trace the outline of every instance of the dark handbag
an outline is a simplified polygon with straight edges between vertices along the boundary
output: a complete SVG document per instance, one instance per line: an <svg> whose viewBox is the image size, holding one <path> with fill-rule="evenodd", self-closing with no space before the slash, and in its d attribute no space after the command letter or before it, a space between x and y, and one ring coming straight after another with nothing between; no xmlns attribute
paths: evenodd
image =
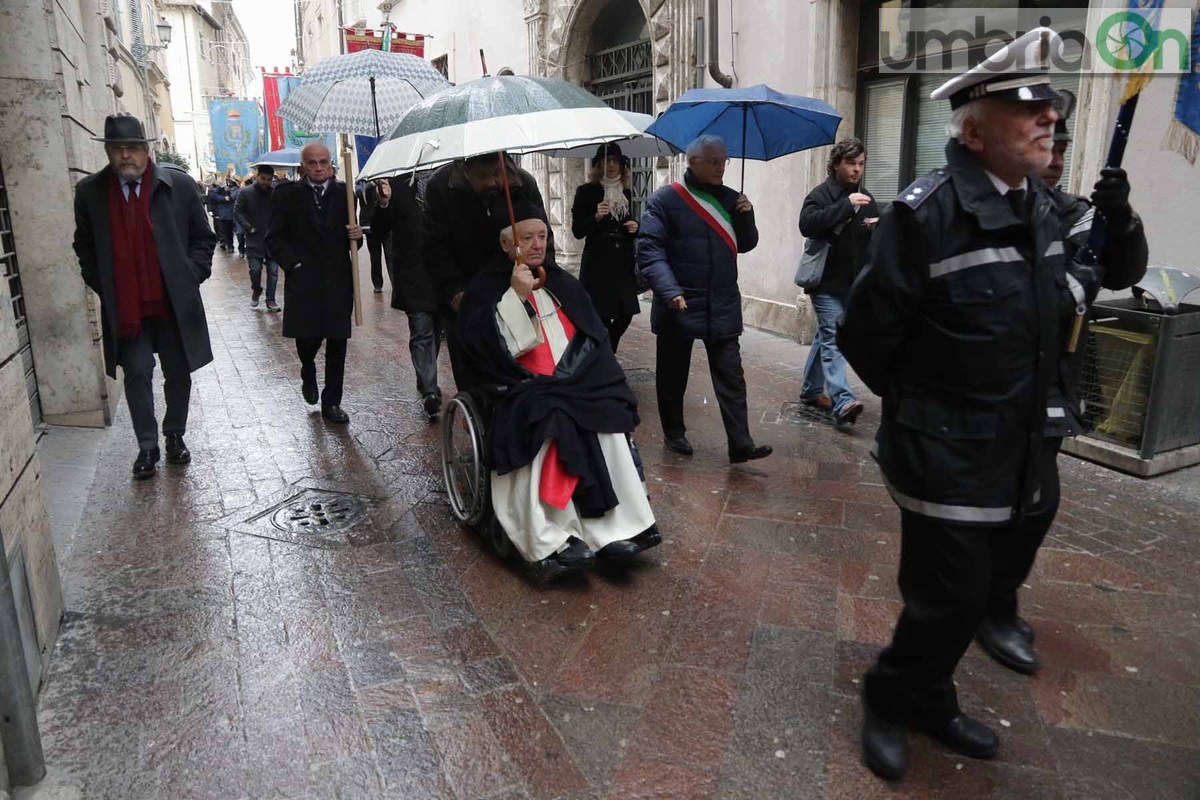
<svg viewBox="0 0 1200 800"><path fill-rule="evenodd" d="M831 246L830 242L818 239L808 239L794 277L794 283L801 288L808 289L816 288L821 282ZM833 229L833 238L837 238L847 223L841 223Z"/></svg>
<svg viewBox="0 0 1200 800"><path fill-rule="evenodd" d="M794 283L801 288L810 289L817 287L822 280L826 263L831 246L828 242L814 239L810 239L806 243L800 262L794 277Z"/></svg>

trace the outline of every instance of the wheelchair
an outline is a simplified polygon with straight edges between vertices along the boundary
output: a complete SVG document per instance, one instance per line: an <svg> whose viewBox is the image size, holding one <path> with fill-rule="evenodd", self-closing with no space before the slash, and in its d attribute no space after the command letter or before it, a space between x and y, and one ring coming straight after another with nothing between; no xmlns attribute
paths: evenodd
<svg viewBox="0 0 1200 800"><path fill-rule="evenodd" d="M494 396L502 390L479 392L462 392L455 396L442 410L442 456L443 476L451 510L456 519L481 535L501 559L509 559L516 549L495 516L491 502L490 481L490 466L488 456L490 419Z"/></svg>
<svg viewBox="0 0 1200 800"><path fill-rule="evenodd" d="M581 540L575 540L575 545L584 552L575 551L574 556L587 564L565 567L552 558L528 563L517 550L494 513L491 497L490 434L492 413L496 400L504 391L504 387L489 387L458 393L442 410L442 463L445 486L451 510L456 519L484 538L502 561L515 560L522 564L526 574L535 584L544 586L563 576L577 573L595 564L595 558ZM640 548L654 546L662 540L655 526L643 536L652 534ZM629 441L640 473L640 457L634 444Z"/></svg>

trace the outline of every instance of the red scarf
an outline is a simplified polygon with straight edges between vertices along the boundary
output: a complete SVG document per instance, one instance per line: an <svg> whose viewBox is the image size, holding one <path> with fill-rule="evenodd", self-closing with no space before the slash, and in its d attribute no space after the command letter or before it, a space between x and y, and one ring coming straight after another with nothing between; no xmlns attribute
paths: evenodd
<svg viewBox="0 0 1200 800"><path fill-rule="evenodd" d="M539 496L541 500L562 511L566 508L581 478L568 472L558 455L557 440L551 440L546 453L539 478ZM518 363L536 375L552 375L557 367L540 315L535 297L531 293L529 301L539 315L538 323L541 328L543 341L533 349L517 358ZM568 341L574 337L575 327L560 307L556 313Z"/></svg>
<svg viewBox="0 0 1200 800"><path fill-rule="evenodd" d="M110 170L108 206L112 246L113 267L118 317L118 337L123 338L134 337L139 333L143 319L168 319L169 315L150 211L150 205L155 163L150 160L139 185L129 186L129 200L125 198L119 176L115 170Z"/></svg>

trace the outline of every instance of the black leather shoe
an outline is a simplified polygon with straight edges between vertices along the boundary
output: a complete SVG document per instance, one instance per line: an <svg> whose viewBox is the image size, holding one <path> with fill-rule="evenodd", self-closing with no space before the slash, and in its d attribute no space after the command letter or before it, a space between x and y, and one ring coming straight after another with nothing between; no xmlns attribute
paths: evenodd
<svg viewBox="0 0 1200 800"><path fill-rule="evenodd" d="M981 624L975 638L988 655L1003 666L1023 674L1033 674L1039 669L1040 663L1032 644L1015 626L1000 624L986 618Z"/></svg>
<svg viewBox="0 0 1200 800"><path fill-rule="evenodd" d="M665 443L666 447L673 452L690 457L694 452L692 446L685 436L682 435L678 437L665 437Z"/></svg>
<svg viewBox="0 0 1200 800"><path fill-rule="evenodd" d="M1032 645L1035 641L1035 632L1031 624L1024 618L1017 616L1013 626L1018 633Z"/></svg>
<svg viewBox="0 0 1200 800"><path fill-rule="evenodd" d="M730 462L734 464L765 458L773 453L773 449L769 446L765 445L759 446L751 445L746 447L731 450L729 454Z"/></svg>
<svg viewBox="0 0 1200 800"><path fill-rule="evenodd" d="M348 414L341 409L340 405L323 406L322 415L327 421L338 424L345 424L349 422L350 418Z"/></svg>
<svg viewBox="0 0 1200 800"><path fill-rule="evenodd" d="M426 414L431 419L437 417L440 411L442 399L440 395L435 393L429 393L424 396L423 401L423 407Z"/></svg>
<svg viewBox="0 0 1200 800"><path fill-rule="evenodd" d="M181 465L190 463L191 459L191 455L184 441L182 434L165 434L166 461L171 464Z"/></svg>
<svg viewBox="0 0 1200 800"><path fill-rule="evenodd" d="M596 552L596 558L600 560L621 562L631 560L636 557L641 548L631 539L619 540L608 544Z"/></svg>
<svg viewBox="0 0 1200 800"><path fill-rule="evenodd" d="M595 565L596 556L582 540L572 536L564 549L540 561L532 563L528 566L534 579L540 583L545 583L563 576L580 573Z"/></svg>
<svg viewBox="0 0 1200 800"><path fill-rule="evenodd" d="M155 466L160 459L160 451L158 447L150 449L140 449L132 469L133 475L136 480L143 480L152 477L156 474L156 468Z"/></svg>
<svg viewBox="0 0 1200 800"><path fill-rule="evenodd" d="M581 569L591 567L595 561L595 555L584 541L576 537L570 536L566 548L550 557L555 559L560 563L569 567Z"/></svg>
<svg viewBox="0 0 1200 800"><path fill-rule="evenodd" d="M315 376L311 377L306 376L302 369L302 393L305 400L309 405L316 405L319 401L319 391Z"/></svg>
<svg viewBox="0 0 1200 800"><path fill-rule="evenodd" d="M874 774L888 781L899 781L905 774L910 764L910 752L907 734L903 727L886 721L880 718L864 705L863 711L864 715L861 737L864 763Z"/></svg>
<svg viewBox="0 0 1200 800"><path fill-rule="evenodd" d="M661 534L656 524L629 540L638 546L639 552L659 545L662 541Z"/></svg>
<svg viewBox="0 0 1200 800"><path fill-rule="evenodd" d="M940 725L918 728L924 733L953 751L968 757L980 759L991 759L998 753L999 739L991 728L962 713Z"/></svg>

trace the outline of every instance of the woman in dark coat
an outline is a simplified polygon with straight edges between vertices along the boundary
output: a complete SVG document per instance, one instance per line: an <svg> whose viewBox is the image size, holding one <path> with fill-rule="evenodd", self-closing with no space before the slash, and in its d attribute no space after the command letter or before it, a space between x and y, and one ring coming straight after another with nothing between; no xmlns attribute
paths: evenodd
<svg viewBox="0 0 1200 800"><path fill-rule="evenodd" d="M577 189L572 208L572 233L578 239L586 239L581 263L580 278L608 331L612 350L616 353L620 338L628 328L634 315L640 312L635 276L634 243L639 224L632 217L632 201L630 163L616 144L601 145L592 161L591 180Z"/></svg>

